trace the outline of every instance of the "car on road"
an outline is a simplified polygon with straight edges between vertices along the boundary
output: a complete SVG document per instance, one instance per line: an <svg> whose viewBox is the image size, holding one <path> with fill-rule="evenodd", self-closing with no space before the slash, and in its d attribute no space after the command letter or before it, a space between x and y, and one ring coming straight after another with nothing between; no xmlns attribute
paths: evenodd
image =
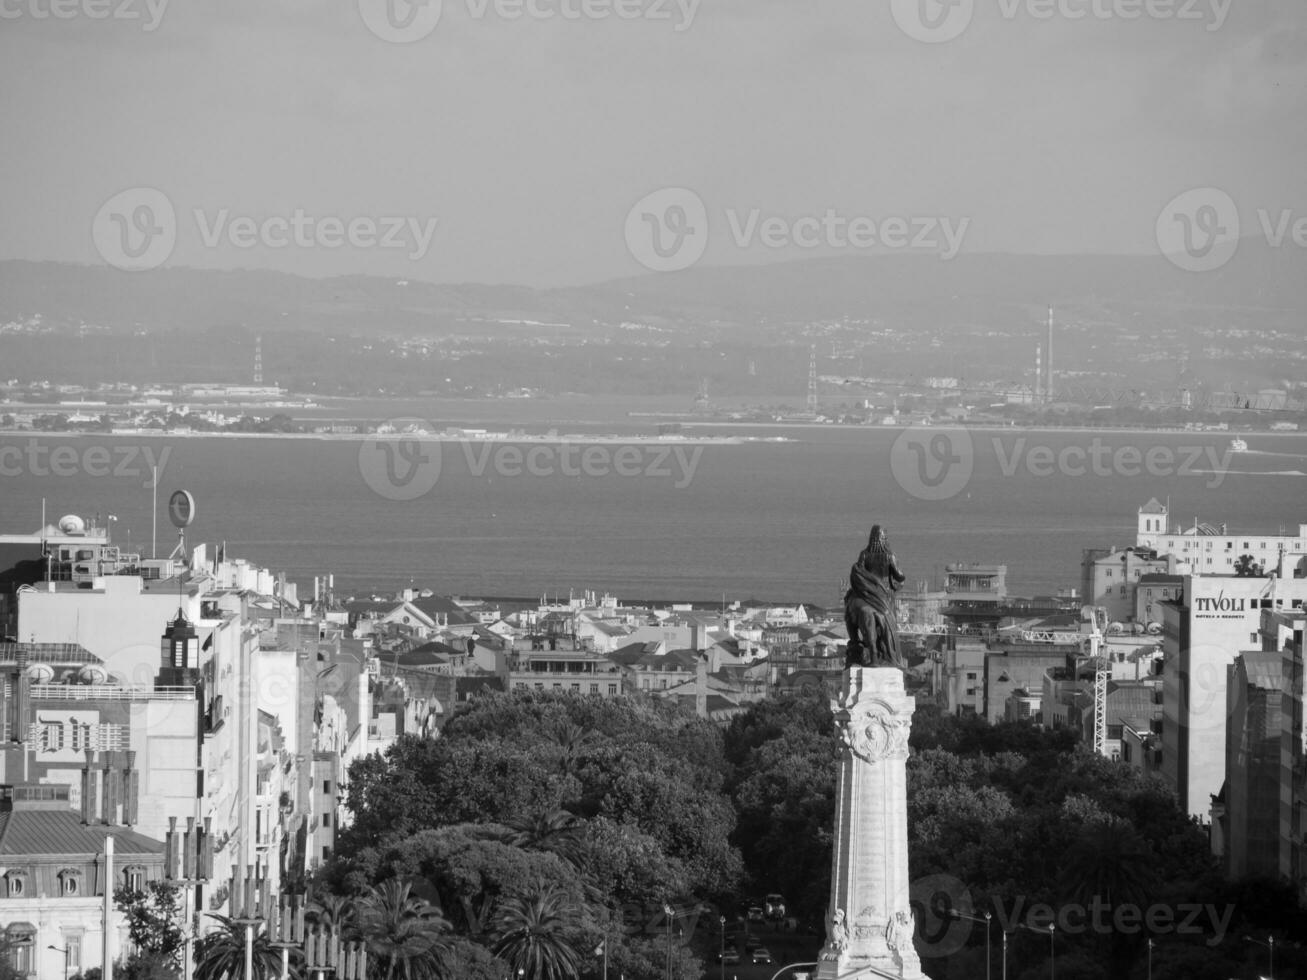
<svg viewBox="0 0 1307 980"><path fill-rule="evenodd" d="M733 947L728 947L719 954L719 960L722 964L729 965L739 964L741 961L739 952Z"/></svg>
<svg viewBox="0 0 1307 980"><path fill-rule="evenodd" d="M764 947L759 947L752 952L752 963L757 964L772 964L772 958L769 950Z"/></svg>
<svg viewBox="0 0 1307 980"><path fill-rule="evenodd" d="M760 922L764 921L764 912L761 906L749 906L747 913L747 919L751 922Z"/></svg>
<svg viewBox="0 0 1307 980"><path fill-rule="evenodd" d="M766 896L764 903L765 913L767 918L777 920L785 918L786 914L786 907L784 897L778 893L771 893Z"/></svg>

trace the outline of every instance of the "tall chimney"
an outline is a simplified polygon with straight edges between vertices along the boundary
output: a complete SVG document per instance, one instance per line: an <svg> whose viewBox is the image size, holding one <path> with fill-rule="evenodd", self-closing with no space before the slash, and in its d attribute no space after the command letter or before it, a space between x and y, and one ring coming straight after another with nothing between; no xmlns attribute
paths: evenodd
<svg viewBox="0 0 1307 980"><path fill-rule="evenodd" d="M1048 401L1053 401L1053 336L1054 314L1053 306L1050 304L1048 312L1048 330L1046 359L1047 381L1045 390Z"/></svg>
<svg viewBox="0 0 1307 980"><path fill-rule="evenodd" d="M94 823L95 808L94 803L94 750L87 748L85 752L85 762L82 772L82 824L87 825Z"/></svg>
<svg viewBox="0 0 1307 980"><path fill-rule="evenodd" d="M16 742L21 744L27 742L27 728L28 722L27 715L29 678L27 672L29 658L26 646L20 643L17 647L16 661L17 667L13 719L14 717L13 737Z"/></svg>
<svg viewBox="0 0 1307 980"><path fill-rule="evenodd" d="M102 781L102 814L101 823L111 825L115 823L116 797L117 783L116 772L112 767L110 759L112 753L105 752Z"/></svg>
<svg viewBox="0 0 1307 980"><path fill-rule="evenodd" d="M123 772L123 800L122 823L126 826L134 826L137 822L137 794L139 774L134 770L135 751L129 750L125 752L126 762Z"/></svg>

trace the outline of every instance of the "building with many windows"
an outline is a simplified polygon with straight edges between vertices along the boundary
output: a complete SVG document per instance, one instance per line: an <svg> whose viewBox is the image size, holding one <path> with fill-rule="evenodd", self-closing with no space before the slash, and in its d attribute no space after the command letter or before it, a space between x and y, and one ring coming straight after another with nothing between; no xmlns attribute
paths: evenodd
<svg viewBox="0 0 1307 980"><path fill-rule="evenodd" d="M0 921L10 962L19 974L31 978L63 977L66 952L68 975L102 965L104 944L103 915L105 893L124 886L139 888L163 877L165 845L121 824L102 822L94 813L73 809L68 785L9 784L0 786ZM117 919L110 949L124 951L127 941L126 924ZM112 835L114 855L110 872L105 853L105 839Z"/></svg>
<svg viewBox="0 0 1307 980"><path fill-rule="evenodd" d="M1262 614L1300 612L1307 595L1307 580L1205 575L1186 575L1181 600L1162 603L1163 688L1162 775L1177 793L1182 806L1190 815L1206 820L1210 817L1212 797L1219 793L1226 777L1228 669L1240 652L1261 646Z"/></svg>
<svg viewBox="0 0 1307 980"><path fill-rule="evenodd" d="M1174 559L1174 574L1199 574L1232 575L1245 554L1266 571L1275 571L1283 578L1301 578L1307 576L1307 524L1298 524L1291 535L1282 528L1276 533L1230 532L1226 525L1214 525L1195 522L1188 528L1171 525L1168 506L1153 498L1138 511L1136 546Z"/></svg>

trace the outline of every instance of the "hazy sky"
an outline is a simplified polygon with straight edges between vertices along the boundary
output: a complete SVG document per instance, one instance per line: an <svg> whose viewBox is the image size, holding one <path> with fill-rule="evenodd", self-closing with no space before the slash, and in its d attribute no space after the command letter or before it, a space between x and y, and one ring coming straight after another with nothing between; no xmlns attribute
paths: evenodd
<svg viewBox="0 0 1307 980"><path fill-rule="evenodd" d="M535 0L514 20L512 0L452 0L413 9L398 0L313 0L0 0L0 257L104 262L96 234L135 234L137 197L113 219L101 207L124 190L154 188L175 211L176 235L160 262L219 268L272 268L312 275L361 272L416 279L562 285L647 272L628 245L628 214L639 199L664 187L688 187L705 203L705 263L777 260L853 249L839 222L903 217L911 229L945 217L968 251L1139 252L1155 250L1157 216L1178 193L1200 185L1221 188L1237 203L1248 235L1261 208L1307 216L1307 9L1301 0L981 0L951 8L932 0L588 0L589 18L582 0ZM331 247L338 232L322 219L357 220L354 243ZM935 44L916 39L935 16L954 39ZM286 241L297 208L302 214L300 242ZM762 221L784 217L765 246ZM408 44L381 39L388 30L412 38Z"/></svg>

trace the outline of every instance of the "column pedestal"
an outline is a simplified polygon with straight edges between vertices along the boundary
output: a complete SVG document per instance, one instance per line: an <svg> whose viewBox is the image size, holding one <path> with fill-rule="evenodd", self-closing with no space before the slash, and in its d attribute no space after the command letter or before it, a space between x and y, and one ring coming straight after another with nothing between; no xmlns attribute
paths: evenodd
<svg viewBox="0 0 1307 980"><path fill-rule="evenodd" d="M859 980L865 978L924 979L913 943L915 925L909 901L908 853L905 766L914 700L905 694L902 671L894 668L854 668L847 670L835 713L842 741L826 944L821 951L816 980Z"/></svg>

